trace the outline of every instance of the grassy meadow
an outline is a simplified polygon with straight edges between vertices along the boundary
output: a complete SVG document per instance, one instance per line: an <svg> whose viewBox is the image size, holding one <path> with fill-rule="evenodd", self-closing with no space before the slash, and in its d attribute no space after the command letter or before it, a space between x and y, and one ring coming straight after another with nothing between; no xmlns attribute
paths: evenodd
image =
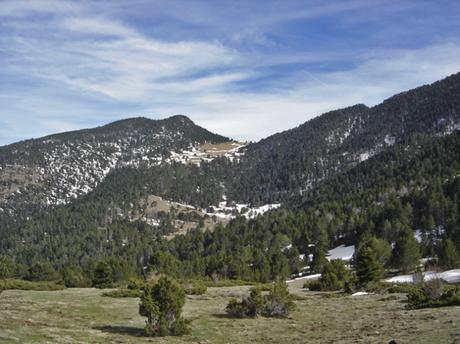
<svg viewBox="0 0 460 344"><path fill-rule="evenodd" d="M0 294L0 343L290 343L387 343L394 338L398 343L460 343L460 307L414 310L405 310L405 294L353 296L343 294L304 292L299 283L290 285L291 290L296 296L296 309L288 319L261 318L249 319L232 319L225 314L225 306L231 297L239 297L248 291L249 287L231 287L209 288L205 295L187 297L184 313L185 318L191 321L192 335L181 337L149 338L143 335L144 318L138 315L138 299L101 297L104 290L90 289L70 289L59 291L30 291L8 290Z"/></svg>

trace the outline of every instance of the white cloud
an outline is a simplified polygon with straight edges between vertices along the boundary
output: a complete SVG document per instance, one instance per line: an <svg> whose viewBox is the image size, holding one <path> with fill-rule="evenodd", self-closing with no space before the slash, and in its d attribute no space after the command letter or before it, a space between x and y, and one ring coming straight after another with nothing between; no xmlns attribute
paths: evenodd
<svg viewBox="0 0 460 344"><path fill-rule="evenodd" d="M367 1L310 6L304 10L282 7L255 15L245 15L240 11L231 12L232 28L241 26L229 36L230 41L246 41L274 49L269 55L263 50L238 50L218 41L197 39L173 40L148 34L120 19L111 18L109 13L98 12L90 13L89 3L46 0L34 1L4 1L0 7L0 16L7 17L10 30L0 34L0 59L3 75L17 77L25 82L21 89L2 88L2 103L6 104L0 117L7 120L9 133L0 130L0 144L12 141L11 131L22 138L92 125L96 117L99 124L131 115L160 116L165 117L179 113L188 115L198 123L216 132L236 138L255 140L276 132L294 127L323 112L358 103L373 105L394 94L460 71L460 45L452 42L439 42L412 49L392 49L340 51L317 51L307 48L295 51L276 51L276 47L262 28L284 21L317 17L369 6ZM355 64L335 71L320 71L306 68L262 81L266 77L261 70L279 65L321 63L341 60ZM208 17L195 13L186 18L193 22L206 22L220 28L217 22L224 16ZM25 125L16 119L18 113L29 118L30 125ZM45 19L31 20L37 12L49 15ZM177 16L188 16L186 7L183 13ZM28 81L36 84L28 87ZM231 25L226 21L222 26Z"/></svg>
<svg viewBox="0 0 460 344"><path fill-rule="evenodd" d="M207 93L195 98L190 98L178 106L154 106L155 111L164 114L187 113L200 124L214 131L236 138L256 140L271 134L294 127L324 112L360 103L372 106L395 94L427 83L431 83L444 77L460 71L460 46L453 44L443 44L411 50L380 51L368 56L354 68L345 71L325 73L300 73L293 79L287 79L274 91L258 92Z"/></svg>

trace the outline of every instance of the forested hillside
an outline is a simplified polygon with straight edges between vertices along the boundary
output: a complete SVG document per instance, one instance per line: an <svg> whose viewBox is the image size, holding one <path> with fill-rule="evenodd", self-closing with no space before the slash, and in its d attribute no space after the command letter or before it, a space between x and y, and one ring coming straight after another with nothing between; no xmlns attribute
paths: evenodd
<svg viewBox="0 0 460 344"><path fill-rule="evenodd" d="M392 97L380 104L371 108L361 105L331 112L315 118L296 128L274 135L249 146L229 182L229 197L251 203L270 203L289 200L294 194L302 194L314 188L318 182L345 171L375 155L379 154L398 142L405 142L409 145L408 150L416 148L419 135L431 137L442 136L460 128L460 74L457 74L428 86L424 86Z"/></svg>
<svg viewBox="0 0 460 344"><path fill-rule="evenodd" d="M141 118L116 122L100 128L54 135L40 139L26 141L0 148L0 198L0 253L13 257L18 266L30 266L38 262L48 261L56 268L79 266L89 272L99 260L109 260L138 275L148 266L181 277L219 276L262 281L298 273L307 265L314 271L321 271L327 249L342 244L358 244L371 235L395 250L384 264L401 268L399 248L418 230L420 243L415 244L421 256L437 258L442 266L452 267L460 249L460 210L458 200L460 189L460 73L436 83L397 95L372 108L360 105L327 113L290 130L220 155L211 156L203 148L204 143L223 143L230 139L209 132L182 116L156 121ZM192 212L177 211L146 213L153 205L146 201L153 195L180 203ZM281 208L258 216L253 206L282 202ZM185 220L194 224L185 235L171 236ZM205 224L214 217L212 230L204 231ZM227 210L225 214L216 212L216 208ZM220 225L218 215L225 219Z"/></svg>

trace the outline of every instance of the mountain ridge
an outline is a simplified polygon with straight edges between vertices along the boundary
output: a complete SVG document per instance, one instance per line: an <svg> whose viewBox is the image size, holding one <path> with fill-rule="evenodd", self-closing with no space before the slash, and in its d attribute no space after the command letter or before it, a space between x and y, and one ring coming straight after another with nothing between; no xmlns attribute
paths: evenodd
<svg viewBox="0 0 460 344"><path fill-rule="evenodd" d="M132 243L128 257L133 265L148 261L151 254L150 246L183 229L185 222L190 229L204 229L204 222L220 217L232 221L224 228L214 219L212 227L219 233L231 231L236 240L239 234L253 242L254 238L241 229L257 231L269 223L271 235L288 235L300 251L308 254L308 244L318 239L318 228L328 227L331 242L354 241L362 231L366 217L381 224L381 214L374 214L379 206L396 198L405 203L408 194L415 203L417 194L432 183L460 174L460 157L455 153L460 125L460 73L433 84L402 93L370 108L362 104L329 112L288 131L276 134L256 143L238 144L195 125L186 116L176 116L165 123L142 118L122 120L101 128L103 140L98 140L91 130L83 132L84 140L75 140L71 132L69 141L47 142L36 140L15 152L9 147L0 149L0 167L0 232L4 240L0 249L20 254L23 261L39 258L41 254L74 262L84 259L78 256L85 250L84 260L109 254L127 255L126 239ZM241 219L230 220L240 215L260 214L270 209L272 213L249 221L240 228ZM158 198L180 207L165 214L156 205ZM283 229L284 216L290 217L289 223L298 223L299 229ZM37 151L46 158L42 164L35 165ZM76 244L64 235L82 236ZM6 161L17 161L19 165L7 166ZM450 235L457 238L456 232L449 227ZM146 129L144 123L154 126L154 130ZM131 134L122 138L119 131ZM446 226L447 221L440 219L440 225ZM414 218L413 224L419 226L420 222ZM374 179L380 184L372 188ZM299 238L299 230L306 231ZM49 243L49 235L56 239ZM21 164L21 159L32 164ZM124 130L132 125L136 129Z"/></svg>

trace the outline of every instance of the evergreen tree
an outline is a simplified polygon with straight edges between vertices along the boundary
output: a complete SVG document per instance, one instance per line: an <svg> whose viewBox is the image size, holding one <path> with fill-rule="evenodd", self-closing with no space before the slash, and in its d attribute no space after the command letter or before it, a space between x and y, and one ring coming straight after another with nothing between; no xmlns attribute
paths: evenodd
<svg viewBox="0 0 460 344"><path fill-rule="evenodd" d="M10 257L6 256L0 256L0 279L8 278L12 277L15 269L15 265L13 261Z"/></svg>
<svg viewBox="0 0 460 344"><path fill-rule="evenodd" d="M92 282L94 287L99 288L108 288L112 287L113 281L112 269L110 265L105 261L100 261L97 265L94 272L93 280Z"/></svg>
<svg viewBox="0 0 460 344"><path fill-rule="evenodd" d="M360 243L357 250L356 257L356 274L358 279L358 283L363 286L368 284L370 282L374 282L379 280L382 276L384 269L383 263L382 263L377 254L376 249L373 238Z"/></svg>
<svg viewBox="0 0 460 344"><path fill-rule="evenodd" d="M325 291L332 291L344 289L346 285L350 282L350 272L346 267L343 261L339 259L335 259L325 264L322 275L319 280L319 289Z"/></svg>
<svg viewBox="0 0 460 344"><path fill-rule="evenodd" d="M413 232L409 229L404 229L398 236L397 240L393 249L392 258L393 266L398 269L402 270L404 272L409 272L413 270L418 266L420 257L420 250L419 245L414 237Z"/></svg>
<svg viewBox="0 0 460 344"><path fill-rule="evenodd" d="M326 253L327 255L329 243L327 233L324 229L320 232L320 236L314 250L312 263L311 265L311 269L313 272L320 273L322 272L324 267L327 262Z"/></svg>
<svg viewBox="0 0 460 344"><path fill-rule="evenodd" d="M445 269L454 269L460 267L460 256L453 241L449 238L444 238L440 246L439 253L439 264Z"/></svg>
<svg viewBox="0 0 460 344"><path fill-rule="evenodd" d="M284 317L288 315L292 310L294 308L294 304L291 298L288 288L287 284L283 278L277 278L269 292L267 296L265 308L264 313L265 316L274 317Z"/></svg>
<svg viewBox="0 0 460 344"><path fill-rule="evenodd" d="M190 330L181 316L182 308L185 302L185 293L181 285L171 278L163 275L156 284L149 284L144 288L144 292L141 296L141 301L139 309L140 315L147 317L145 330L148 335L153 336L180 335L189 333Z"/></svg>
<svg viewBox="0 0 460 344"><path fill-rule="evenodd" d="M41 262L33 265L29 268L28 273L28 279L32 281L49 281L58 280L60 277L56 270L53 267L50 263L46 262Z"/></svg>

